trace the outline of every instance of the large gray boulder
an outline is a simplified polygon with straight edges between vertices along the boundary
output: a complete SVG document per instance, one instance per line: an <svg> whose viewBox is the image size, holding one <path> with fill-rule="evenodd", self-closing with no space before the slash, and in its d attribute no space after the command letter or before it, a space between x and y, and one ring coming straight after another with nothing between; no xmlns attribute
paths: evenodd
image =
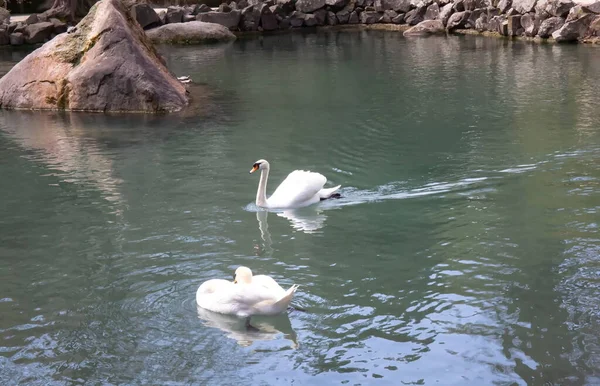
<svg viewBox="0 0 600 386"><path fill-rule="evenodd" d="M576 41L585 36L588 29L590 25L597 17L597 15L590 13L586 13L581 15L576 19L572 20L567 19L567 22L559 29L552 33L552 37L558 42L569 42Z"/></svg>
<svg viewBox="0 0 600 386"><path fill-rule="evenodd" d="M439 20L426 20L414 26L407 30L402 34L405 36L428 36L434 34L445 34L444 24Z"/></svg>
<svg viewBox="0 0 600 386"><path fill-rule="evenodd" d="M148 29L156 27L162 25L161 21L158 15L150 5L143 3L139 3L131 6L131 12L132 16L140 25L144 29Z"/></svg>
<svg viewBox="0 0 600 386"><path fill-rule="evenodd" d="M457 12L451 15L449 19L448 20L446 27L448 31L452 31L450 30L465 28L467 22L470 16L471 12L469 11L465 11L461 12Z"/></svg>
<svg viewBox="0 0 600 386"><path fill-rule="evenodd" d="M166 23L179 23L183 22L184 11L182 7L174 6L170 6L172 7L168 7L166 15Z"/></svg>
<svg viewBox="0 0 600 386"><path fill-rule="evenodd" d="M538 1L535 7L535 12L541 16L545 15L549 16L566 17L571 9L575 6L574 2L571 0L538 0Z"/></svg>
<svg viewBox="0 0 600 386"><path fill-rule="evenodd" d="M169 24L149 30L146 32L151 41L155 43L195 44L212 43L235 40L235 36L227 27L214 23L209 23L198 21L194 21L186 23Z"/></svg>
<svg viewBox="0 0 600 386"><path fill-rule="evenodd" d="M538 36L545 39L549 38L552 34L563 26L565 21L564 18L558 17L552 17L543 21L540 26L538 30Z"/></svg>
<svg viewBox="0 0 600 386"><path fill-rule="evenodd" d="M237 29L241 18L241 11L237 10L232 10L229 12L215 12L201 13L196 16L197 20L202 22L213 23L219 24L229 29Z"/></svg>
<svg viewBox="0 0 600 386"><path fill-rule="evenodd" d="M439 16L439 18L446 27L448 20L453 13L454 12L453 5L452 3L447 3L449 4L444 5L440 11Z"/></svg>
<svg viewBox="0 0 600 386"><path fill-rule="evenodd" d="M15 66L0 81L0 107L10 109L38 109L92 111L165 112L181 110L189 103L186 89L163 64L158 54L140 26L133 20L121 0L101 0L92 7L87 15L78 25L74 32L61 34L33 52Z"/></svg>
<svg viewBox="0 0 600 386"><path fill-rule="evenodd" d="M42 43L50 40L52 34L54 30L54 24L50 22L43 22L39 23L33 24L27 26L25 30L27 37L26 42L29 44L33 44Z"/></svg>
<svg viewBox="0 0 600 386"><path fill-rule="evenodd" d="M295 6L296 10L303 13L310 13L326 6L325 0L297 0Z"/></svg>

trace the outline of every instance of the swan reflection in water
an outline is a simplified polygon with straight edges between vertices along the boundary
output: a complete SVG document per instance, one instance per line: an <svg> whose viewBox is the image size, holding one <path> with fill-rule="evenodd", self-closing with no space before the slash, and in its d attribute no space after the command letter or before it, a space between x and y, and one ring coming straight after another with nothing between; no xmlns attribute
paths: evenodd
<svg viewBox="0 0 600 386"><path fill-rule="evenodd" d="M197 307L198 317L203 321L205 326L216 328L226 333L229 338L236 340L239 345L245 347L251 346L254 342L275 340L282 334L285 339L291 341L290 347L295 349L298 348L297 335L293 329L287 313L282 314L275 317L252 317L252 327L248 328L245 323L245 320L234 316L221 314Z"/></svg>
<svg viewBox="0 0 600 386"><path fill-rule="evenodd" d="M325 222L327 217L322 208L316 207L308 207L310 208L294 209L290 209L274 212L273 213L288 220L294 229L306 233L314 233L325 226ZM271 243L271 237L268 230L268 224L267 219L269 211L259 208L256 213L256 216L258 221L262 239L270 245Z"/></svg>

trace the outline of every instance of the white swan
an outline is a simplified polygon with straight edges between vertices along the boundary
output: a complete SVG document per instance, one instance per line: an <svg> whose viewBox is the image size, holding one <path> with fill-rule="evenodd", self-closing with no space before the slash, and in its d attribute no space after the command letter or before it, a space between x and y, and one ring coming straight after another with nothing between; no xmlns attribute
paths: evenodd
<svg viewBox="0 0 600 386"><path fill-rule="evenodd" d="M267 200L266 193L267 182L270 169L270 165L266 160L262 159L255 162L250 172L251 173L257 170L261 170L261 174L256 197L256 205L260 207L277 209L296 208L304 207L332 197L340 197L335 192L339 189L341 185L331 188L323 189L327 179L322 174L308 171L296 170L290 173L286 179L282 182Z"/></svg>
<svg viewBox="0 0 600 386"><path fill-rule="evenodd" d="M247 318L247 325L249 325L249 317L256 315L263 315L270 316L279 314L286 311L298 286L294 285L287 290L283 290L272 278L264 275L252 276L252 271L246 267L239 267L235 272L234 282L220 279L213 279L205 282L197 289L196 298L198 306L217 313L233 315Z"/></svg>

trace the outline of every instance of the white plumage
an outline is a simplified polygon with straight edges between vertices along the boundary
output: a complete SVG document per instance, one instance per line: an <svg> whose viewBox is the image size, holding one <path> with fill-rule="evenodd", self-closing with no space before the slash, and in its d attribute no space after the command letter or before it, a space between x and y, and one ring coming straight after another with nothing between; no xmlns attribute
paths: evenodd
<svg viewBox="0 0 600 386"><path fill-rule="evenodd" d="M319 173L301 170L296 170L290 173L287 177L277 188L269 198L266 198L266 191L268 176L270 169L270 164L265 160L257 160L250 173L260 169L261 173L256 199L256 204L260 207L277 209L298 208L310 205L331 197L340 187L340 185L332 188L323 188L327 181L326 177Z"/></svg>

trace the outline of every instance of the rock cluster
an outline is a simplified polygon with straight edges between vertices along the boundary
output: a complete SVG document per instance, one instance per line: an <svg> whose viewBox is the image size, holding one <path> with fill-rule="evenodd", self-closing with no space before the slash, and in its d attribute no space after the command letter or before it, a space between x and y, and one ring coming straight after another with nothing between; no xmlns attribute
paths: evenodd
<svg viewBox="0 0 600 386"><path fill-rule="evenodd" d="M148 5L139 5L145 10L136 15L138 22L146 29L162 24L182 23L190 21L199 21L219 24L233 31L270 31L294 28L344 24L371 24L380 23L403 24L414 27L404 33L408 36L418 36L469 29L481 32L491 32L510 37L523 36L529 37L552 38L559 42L600 40L600 1L588 0L310 0L239 0L221 4L216 11L205 5L196 5L188 7L169 7L167 11L157 15Z"/></svg>
<svg viewBox="0 0 600 386"><path fill-rule="evenodd" d="M43 15L32 15L22 22L10 22L10 14L5 8L0 8L0 45L15 45L45 43L57 35L67 31L67 24L57 19L53 18L48 19Z"/></svg>

